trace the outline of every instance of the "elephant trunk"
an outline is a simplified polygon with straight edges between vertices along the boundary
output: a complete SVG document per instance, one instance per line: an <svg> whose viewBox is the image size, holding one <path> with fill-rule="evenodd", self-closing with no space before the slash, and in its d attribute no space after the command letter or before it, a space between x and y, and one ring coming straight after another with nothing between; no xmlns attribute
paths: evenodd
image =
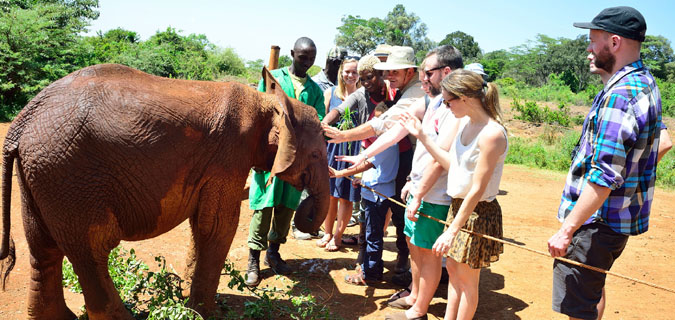
<svg viewBox="0 0 675 320"><path fill-rule="evenodd" d="M326 163L324 161L324 165L314 170L310 184L306 190L308 195L299 205L296 211L294 220L296 228L303 232L308 233L314 232L318 230L326 217L330 201L329 180L329 176Z"/></svg>

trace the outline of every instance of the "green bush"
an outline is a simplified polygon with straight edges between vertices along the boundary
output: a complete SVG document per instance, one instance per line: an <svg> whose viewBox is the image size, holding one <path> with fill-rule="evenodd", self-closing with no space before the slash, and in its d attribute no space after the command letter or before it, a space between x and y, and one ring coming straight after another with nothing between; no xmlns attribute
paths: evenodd
<svg viewBox="0 0 675 320"><path fill-rule="evenodd" d="M664 116L675 117L675 82L670 82L661 80L657 78L656 80L658 85L661 96L662 108L662 113Z"/></svg>
<svg viewBox="0 0 675 320"><path fill-rule="evenodd" d="M569 109L563 102L558 106L558 110L552 110L545 106L539 107L534 101L526 101L523 105L518 99L514 99L511 104L513 109L518 113L514 118L521 120L538 124L546 124L557 125L565 127L569 127L571 122Z"/></svg>

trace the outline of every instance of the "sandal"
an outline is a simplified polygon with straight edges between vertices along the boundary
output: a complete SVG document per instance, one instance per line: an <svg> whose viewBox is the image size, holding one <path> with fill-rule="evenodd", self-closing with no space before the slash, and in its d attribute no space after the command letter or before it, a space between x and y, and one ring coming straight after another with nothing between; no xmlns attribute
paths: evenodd
<svg viewBox="0 0 675 320"><path fill-rule="evenodd" d="M325 251L332 252L340 251L339 250L340 248L341 247L336 244L335 243L334 239L331 239L325 246Z"/></svg>
<svg viewBox="0 0 675 320"><path fill-rule="evenodd" d="M363 273L355 273L357 274L353 274L349 275L350 274L345 275L344 280L347 284L349 284L359 286L366 286L368 285L365 279L364 278Z"/></svg>
<svg viewBox="0 0 675 320"><path fill-rule="evenodd" d="M406 286L406 288L397 292L390 297L387 302L389 303L397 300L401 298L405 298L407 296L411 293L410 288L407 288Z"/></svg>
<svg viewBox="0 0 675 320"><path fill-rule="evenodd" d="M354 246L358 245L358 241L357 237L353 236L349 236L347 237L343 237L341 241L342 244L345 245L350 246Z"/></svg>
<svg viewBox="0 0 675 320"><path fill-rule="evenodd" d="M331 240L333 235L326 233L322 238L316 241L316 243L317 247L322 247L320 248L326 247L326 246Z"/></svg>

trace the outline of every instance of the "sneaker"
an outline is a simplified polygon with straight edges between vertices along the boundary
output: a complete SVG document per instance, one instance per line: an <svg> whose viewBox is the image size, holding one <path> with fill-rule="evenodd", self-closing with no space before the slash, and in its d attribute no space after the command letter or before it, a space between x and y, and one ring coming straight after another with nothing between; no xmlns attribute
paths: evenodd
<svg viewBox="0 0 675 320"><path fill-rule="evenodd" d="M352 227L358 225L359 223L358 219L353 216L352 216L349 221L347 225L347 227Z"/></svg>
<svg viewBox="0 0 675 320"><path fill-rule="evenodd" d="M299 230L294 226L293 227L293 235L295 239L300 240L309 240L313 238L322 238L324 234L324 232L320 230L317 231L312 233L305 233Z"/></svg>

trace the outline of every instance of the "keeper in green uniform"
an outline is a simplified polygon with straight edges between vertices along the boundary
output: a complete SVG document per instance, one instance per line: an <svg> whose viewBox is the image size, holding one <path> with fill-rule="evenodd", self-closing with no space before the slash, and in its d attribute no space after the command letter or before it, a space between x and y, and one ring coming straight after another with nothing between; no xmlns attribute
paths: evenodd
<svg viewBox="0 0 675 320"><path fill-rule="evenodd" d="M287 274L292 270L281 257L279 253L280 244L285 243L293 214L299 203L302 193L286 182L274 177L270 186L266 187L270 172L254 172L249 194L249 205L254 212L251 220L247 244L250 248L246 284L250 286L257 286L260 282L260 272L259 263L261 250L267 249L265 264L271 267L277 274ZM301 37L295 43L291 53L293 61L291 66L270 71L287 95L315 108L319 117L319 121L323 119L325 112L323 93L319 86L305 73L314 63L317 51L314 42L306 37ZM265 92L265 86L262 79L257 90Z"/></svg>

